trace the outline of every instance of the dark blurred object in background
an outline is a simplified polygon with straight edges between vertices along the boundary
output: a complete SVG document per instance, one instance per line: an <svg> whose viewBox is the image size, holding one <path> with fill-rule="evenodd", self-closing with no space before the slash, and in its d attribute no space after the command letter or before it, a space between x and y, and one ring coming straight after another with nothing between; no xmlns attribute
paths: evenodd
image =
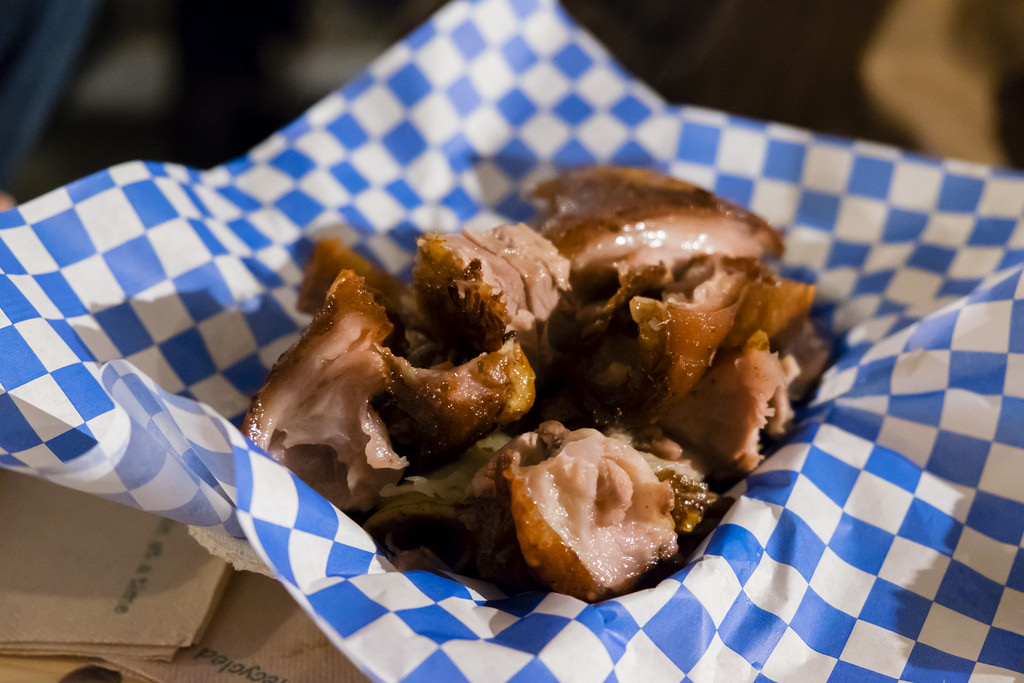
<svg viewBox="0 0 1024 683"><path fill-rule="evenodd" d="M812 0L776 0L766 3L737 0L647 0L639 3L634 0L565 0L565 6L619 57L627 69L637 74L669 101L692 103L761 119L779 121L845 136L861 136L900 144L910 142L873 110L859 79L859 61L890 0L863 0L853 3Z"/></svg>
<svg viewBox="0 0 1024 683"><path fill-rule="evenodd" d="M272 54L282 52L298 39L299 4L290 0L221 0L202 2L186 0L175 4L176 54L180 76L177 98L171 108L169 132L171 157L197 167L209 167L243 154L255 143L282 125L283 121L300 112L291 110L287 95L274 80L275 72L270 62Z"/></svg>
<svg viewBox="0 0 1024 683"><path fill-rule="evenodd" d="M598 37L626 67L668 99L796 125L831 134L870 139L935 154L1024 167L1024 32L1024 4L992 0L868 0L856 3L789 0L758 4L736 0L564 0L565 7ZM380 52L439 8L442 0L219 0L210 4L195 0L106 0L73 82L42 141L11 176L10 188L23 200L120 161L143 158L177 162L204 168L240 155L354 76ZM0 51L0 93L14 76ZM95 4L97 0L58 1L63 9ZM0 141L10 129L9 121L0 115ZM50 5L39 0L0 0L4 3ZM17 134L20 147L31 145L31 135ZM5 15L0 36L12 30ZM46 114L33 118L40 129Z"/></svg>
<svg viewBox="0 0 1024 683"><path fill-rule="evenodd" d="M67 80L78 57L100 0L79 0L71 4L57 0L0 0L0 191L9 186L12 176L26 155L30 153L45 129L55 105L65 89Z"/></svg>

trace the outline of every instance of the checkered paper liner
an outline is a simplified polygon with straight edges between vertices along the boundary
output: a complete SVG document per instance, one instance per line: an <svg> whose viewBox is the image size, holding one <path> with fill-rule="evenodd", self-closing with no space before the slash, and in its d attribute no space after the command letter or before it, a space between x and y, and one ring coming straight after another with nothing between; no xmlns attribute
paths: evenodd
<svg viewBox="0 0 1024 683"><path fill-rule="evenodd" d="M1024 195L1024 176L695 108L668 105L622 70L602 47L551 0L455 1L373 63L365 73L245 156L208 171L136 161L102 171L0 215L0 465L194 524L245 535L337 646L374 679L494 681L1010 680L1024 677ZM235 427L269 367L308 320L294 311L295 285L313 237L334 232L396 274L408 275L417 235L530 218L526 190L559 168L590 163L648 166L697 182L760 213L786 231L785 274L818 283L815 315L835 339L836 361L788 442L741 485L739 500L688 567L651 589L591 606L557 594L506 595L487 583L423 572L397 573L362 529L244 439Z"/></svg>

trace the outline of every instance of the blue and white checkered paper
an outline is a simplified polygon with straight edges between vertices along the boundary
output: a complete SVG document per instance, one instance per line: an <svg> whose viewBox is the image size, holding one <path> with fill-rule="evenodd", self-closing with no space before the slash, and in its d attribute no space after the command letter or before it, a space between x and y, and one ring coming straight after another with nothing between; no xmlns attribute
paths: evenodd
<svg viewBox="0 0 1024 683"><path fill-rule="evenodd" d="M176 165L135 162L108 169L0 215L0 464L195 524L245 534L338 647L376 680L573 681L1013 680L1024 672L1024 175L903 152L697 108L668 105L631 77L551 0L456 1L374 62L364 74L242 158L203 173ZM396 573L362 529L242 438L234 427L266 371L306 321L294 311L295 286L312 237L332 230L397 274L408 274L417 234L478 227L530 217L525 191L560 168L590 162L655 167L704 185L760 213L786 231L785 272L818 283L817 317L836 339L836 361L792 438L743 484L738 502L687 568L651 589L591 606L556 594L505 595L489 584L423 572Z"/></svg>

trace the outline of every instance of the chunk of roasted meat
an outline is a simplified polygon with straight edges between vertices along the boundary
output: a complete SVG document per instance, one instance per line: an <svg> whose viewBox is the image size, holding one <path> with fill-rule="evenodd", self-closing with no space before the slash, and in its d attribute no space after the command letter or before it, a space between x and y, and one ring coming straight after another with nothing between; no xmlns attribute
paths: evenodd
<svg viewBox="0 0 1024 683"><path fill-rule="evenodd" d="M753 469L762 459L759 444L760 430L765 429L770 434L781 434L793 414L787 389L797 370L795 362L771 351L766 334L758 332L743 349L726 350L720 353L701 381L667 411L658 422L666 433L680 441L688 452L696 454L704 471L717 474L745 473Z"/></svg>
<svg viewBox="0 0 1024 683"><path fill-rule="evenodd" d="M413 272L413 284L422 315L433 322L432 331L450 346L462 350L465 356L498 350L512 333L538 372L550 362L552 356L547 339L547 321L568 286L568 262L553 245L525 224L504 225L489 231L467 231L459 234L433 235L422 238Z"/></svg>
<svg viewBox="0 0 1024 683"><path fill-rule="evenodd" d="M578 335L561 332L556 337L567 352L562 362L568 379L565 390L574 400L545 400L545 417L566 420L573 424L587 421L639 430L660 422L675 404L697 387L717 356L728 349L742 348L753 335L763 333L771 340L793 338L793 330L803 330L813 296L814 287L774 276L763 265L750 259L698 256L671 274L652 267L631 271L637 278L622 277L620 288L606 301L589 306L575 321L559 318L560 329L579 329ZM570 406L576 413L558 412ZM650 286L635 286L636 281Z"/></svg>
<svg viewBox="0 0 1024 683"><path fill-rule="evenodd" d="M407 466L418 472L433 468L456 456L481 437L520 418L534 404L534 374L521 348L514 340L457 366L449 364L418 369L385 346L393 331L387 312L360 275L345 269L337 277L304 335L281 357L251 405L243 428L251 439L342 510L367 510L375 504L381 487L398 481Z"/></svg>
<svg viewBox="0 0 1024 683"><path fill-rule="evenodd" d="M250 439L341 509L368 510L375 502L380 488L398 481L408 462L393 451L386 426L371 405L371 400L385 389L384 361L378 348L393 330L385 310L368 290L363 279L354 272L346 269L337 276L311 323L298 342L282 355L249 408L243 429Z"/></svg>
<svg viewBox="0 0 1024 683"><path fill-rule="evenodd" d="M501 447L475 473L465 490L466 499L459 517L472 535L476 569L482 577L520 588L539 587L543 586L527 565L520 548L511 506L511 478L505 474L518 468L537 464L558 449L568 431L558 422L541 423L537 430L525 432L514 437Z"/></svg>
<svg viewBox="0 0 1024 683"><path fill-rule="evenodd" d="M648 376L663 388L654 411L658 415L693 389L704 376L713 359L723 350L743 347L755 334L763 334L769 342L805 324L813 298L814 286L774 276L760 263L747 259L700 257L691 262L680 278L663 289L661 300L638 296L630 301L630 313L637 327L642 365Z"/></svg>
<svg viewBox="0 0 1024 683"><path fill-rule="evenodd" d="M420 472L435 468L451 455L460 453L482 437L519 419L532 407L535 396L533 371L519 344L509 341L496 351L483 354L457 367L446 365L433 368L415 368L406 360L385 350L386 396L380 408L396 447L410 449L414 470Z"/></svg>
<svg viewBox="0 0 1024 683"><path fill-rule="evenodd" d="M782 255L782 237L759 217L696 186L644 169L598 168L573 170L539 186L535 194L547 204L540 229L571 262L571 293L563 297L551 320L548 337L561 352L562 390L569 398L557 394L540 400L544 417L565 420L576 426L589 421L641 431L659 422L672 407L698 385L715 358L722 350L742 348L755 333L764 332L777 349L791 349L810 365L794 382L793 396L805 390L827 356L822 346L801 338L812 331L807 323L815 287L773 275L761 260ZM750 461L741 458L735 462L742 468Z"/></svg>
<svg viewBox="0 0 1024 683"><path fill-rule="evenodd" d="M497 452L491 462L475 478L470 490L484 499L508 499L504 528L500 508L480 524L489 525L492 538L513 535L506 521L510 516L515 538L529 571L555 590L592 602L630 589L656 562L673 556L677 549L677 525L672 513L677 499L670 473L660 478L646 458L620 439L611 438L594 429L567 430L556 422L543 423L537 431L518 436ZM691 513L699 505L697 496L686 494ZM700 514L682 524L696 525Z"/></svg>
<svg viewBox="0 0 1024 683"><path fill-rule="evenodd" d="M784 250L780 235L762 219L747 210L692 184L650 170L604 167L589 167L568 172L538 186L534 194L545 202L547 212L540 229L571 262L573 288L584 291L595 286L595 282L614 277L617 266L624 264L630 267L663 264L673 267L700 254L717 254L738 257L778 257Z"/></svg>

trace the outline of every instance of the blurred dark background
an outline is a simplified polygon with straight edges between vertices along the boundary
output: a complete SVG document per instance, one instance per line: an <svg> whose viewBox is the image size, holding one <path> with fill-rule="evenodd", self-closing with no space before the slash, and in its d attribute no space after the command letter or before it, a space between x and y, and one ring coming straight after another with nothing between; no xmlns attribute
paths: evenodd
<svg viewBox="0 0 1024 683"><path fill-rule="evenodd" d="M31 27L49 7L50 35L41 49L42 63L65 65L42 104L15 98L0 102L0 149L23 148L5 178L0 168L0 189L23 201L109 165L133 159L174 161L205 169L241 154L359 72L374 57L443 4L436 0L149 0L0 0L0 96L18 78L17 59L30 49ZM785 0L763 3L740 0L564 0L564 5L630 69L671 101L708 106L740 114L986 163L1024 167L1024 4L984 0L863 0L859 2ZM32 103L30 122L12 133L14 120Z"/></svg>

